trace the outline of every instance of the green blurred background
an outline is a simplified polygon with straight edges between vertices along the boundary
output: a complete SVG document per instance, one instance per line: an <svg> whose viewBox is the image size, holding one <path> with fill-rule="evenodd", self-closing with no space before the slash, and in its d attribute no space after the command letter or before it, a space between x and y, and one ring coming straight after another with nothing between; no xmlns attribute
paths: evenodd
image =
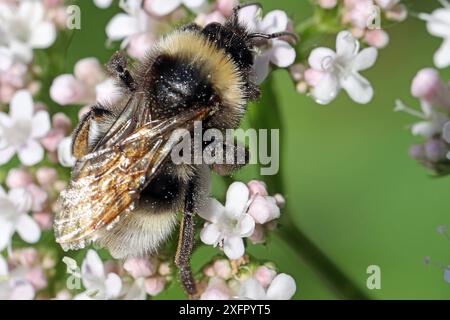
<svg viewBox="0 0 450 320"><path fill-rule="evenodd" d="M273 90L276 95L277 109L281 115L281 167L289 213L298 227L366 296L377 299L450 299L450 285L444 281L442 270L423 264L423 256L431 256L433 260L445 263L450 260L450 245L443 236L436 233L436 226L450 223L450 178L433 178L407 155L409 146L417 141L407 129L407 125L417 120L406 115L393 112L394 100L400 98L417 108L420 104L410 96L410 82L420 68L433 66L432 57L442 40L427 35L424 23L413 16L420 12L429 12L439 5L438 1L405 1L412 16L406 22L387 27L391 38L390 45L381 51L375 67L365 73L375 88L376 96L371 104L364 106L354 104L344 93L329 106L316 105L309 97L297 94L285 69L277 71L272 75ZM266 247L250 246L250 252L259 258L275 261L280 270L292 275L297 281L298 290L295 299L326 299L345 298L339 290L332 289L318 268L312 267L304 258L302 243L293 246L275 235ZM95 56L105 63L115 48L105 49L105 26L118 9L101 10L93 6L92 1L78 1L82 14L82 30L75 31L64 64L65 72L72 73L74 63L84 57ZM298 22L310 16L312 11L308 0L262 1L266 10L278 8L285 10ZM366 289L366 270L369 265L379 265L381 269L381 290ZM205 248L194 254L194 267L198 268L211 256L217 252L213 249ZM258 178L256 169L249 167L234 178L246 181ZM175 285L158 298L184 298L179 286ZM225 185L222 180L214 178L214 194L223 198ZM264 112L271 118L274 108L251 105L251 113ZM333 44L333 39L325 38L315 45ZM450 79L450 69L440 71L444 79ZM272 192L279 192L274 185L270 185Z"/></svg>

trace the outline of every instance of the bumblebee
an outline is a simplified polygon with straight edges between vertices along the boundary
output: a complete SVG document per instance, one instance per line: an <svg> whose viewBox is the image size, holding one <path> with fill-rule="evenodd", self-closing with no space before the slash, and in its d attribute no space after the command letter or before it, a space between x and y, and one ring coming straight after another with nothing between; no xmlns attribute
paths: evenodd
<svg viewBox="0 0 450 320"><path fill-rule="evenodd" d="M178 224L178 213L183 212L175 261L180 270L181 281L188 294L196 295L196 286L190 266L190 261L195 235L194 220L195 214L204 203L209 192L209 176L211 168L222 175L230 174L237 169L237 165L174 164L170 158L170 152L180 140L172 133L181 128L192 132L195 121L202 121L203 130L211 128L222 130L237 128L249 101L258 99L260 92L256 84L250 80L254 59L253 50L257 41L293 35L288 33L265 34L249 32L238 20L238 11L249 4L235 7L232 15L224 24L212 23L202 28L195 24L185 25L162 38L149 53L147 58L135 68L129 68L124 53L115 53L107 66L108 71L117 81L121 89L121 98L119 102L111 105L97 103L80 122L73 135L72 152L77 161L73 169L71 180L59 199L60 210L57 212L54 225L56 240L66 250L82 248L92 241L108 249L114 258L123 258L155 253L158 248L171 234Z"/></svg>

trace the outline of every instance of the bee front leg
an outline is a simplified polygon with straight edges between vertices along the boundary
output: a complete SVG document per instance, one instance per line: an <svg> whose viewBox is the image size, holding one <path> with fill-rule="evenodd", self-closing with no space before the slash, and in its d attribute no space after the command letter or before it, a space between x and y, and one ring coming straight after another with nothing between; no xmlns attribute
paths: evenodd
<svg viewBox="0 0 450 320"><path fill-rule="evenodd" d="M194 244L195 232L195 205L196 185L195 181L191 181L189 184L185 199L185 204L184 213L180 229L179 240L175 262L179 269L181 281L186 291L191 298L195 298L197 294L197 288L190 264L190 260Z"/></svg>
<svg viewBox="0 0 450 320"><path fill-rule="evenodd" d="M111 57L107 65L107 69L110 75L119 81L120 84L127 90L134 92L137 88L137 84L134 79L130 72L127 68L127 64L128 64L126 55L122 51L118 51Z"/></svg>

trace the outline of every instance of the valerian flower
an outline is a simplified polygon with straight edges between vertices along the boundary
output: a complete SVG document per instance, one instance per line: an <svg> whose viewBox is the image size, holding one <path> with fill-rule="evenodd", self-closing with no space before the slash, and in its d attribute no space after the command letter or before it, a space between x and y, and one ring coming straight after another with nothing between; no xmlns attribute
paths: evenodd
<svg viewBox="0 0 450 320"><path fill-rule="evenodd" d="M154 34L159 23L157 20L152 18L142 7L142 0L128 0L126 1L121 1L120 4L125 13L119 13L113 17L106 27L106 34L111 41L117 41L122 40L121 47L122 49L127 48L129 54L136 58L143 58L146 52L156 40Z"/></svg>
<svg viewBox="0 0 450 320"><path fill-rule="evenodd" d="M354 38L349 31L342 31L337 35L336 44L336 53L332 49L322 47L314 49L309 56L309 63L312 69L321 75L316 84L312 89L312 95L316 101L321 104L327 104L334 100L341 89L344 89L354 101L361 104L365 104L371 101L374 92L372 87L368 80L358 73L373 66L377 58L377 51L374 47L365 48L359 52L359 41Z"/></svg>
<svg viewBox="0 0 450 320"><path fill-rule="evenodd" d="M450 66L450 4L445 0L441 0L443 7L435 10L430 14L423 13L418 16L427 22L427 29L430 34L437 37L443 38L444 40L440 48L436 52L434 56L434 61L435 65L439 68L445 68Z"/></svg>
<svg viewBox="0 0 450 320"><path fill-rule="evenodd" d="M228 258L233 259L237 259L243 256L245 250L242 238L250 236L255 228L255 221L250 215L246 213L249 197L249 190L245 184L241 182L233 182L227 192L225 207L215 199L211 198L204 207L199 210L199 215L207 221L200 235L202 241L206 244L217 246L218 245L223 249Z"/></svg>
<svg viewBox="0 0 450 320"><path fill-rule="evenodd" d="M0 3L0 47L8 48L12 54L15 60L27 63L31 62L33 55L33 49L48 48L53 44L56 38L56 29L53 23L45 16L45 8L42 1L21 1L17 4L8 4Z"/></svg>
<svg viewBox="0 0 450 320"><path fill-rule="evenodd" d="M193 11L197 11L204 6L208 2L205 0L147 0L145 5L147 9L148 8L151 13L160 16L164 16L169 14L174 11L179 7L183 5Z"/></svg>
<svg viewBox="0 0 450 320"><path fill-rule="evenodd" d="M270 64L283 68L288 67L294 63L296 56L296 51L288 42L280 39L272 39L264 42L259 48L261 52L255 57L254 72L255 81L259 84L263 82L270 72ZM248 6L239 11L239 21L253 32L257 32L269 34L288 31L289 25L289 19L286 13L281 10L275 10L267 13L265 17L261 20L261 10L256 6Z"/></svg>
<svg viewBox="0 0 450 320"><path fill-rule="evenodd" d="M102 300L113 299L118 298L121 293L122 287L122 279L115 273L110 273L106 274L103 262L95 251L91 249L87 253L81 268L81 278L86 291L76 296L75 299L82 300L91 300L89 299Z"/></svg>
<svg viewBox="0 0 450 320"><path fill-rule="evenodd" d="M9 190L8 195L0 185L0 251L6 248L11 242L12 236L16 231L23 240L29 243L35 243L39 240L41 233L39 226L27 213L31 210L32 204L32 195L24 189L21 188Z"/></svg>
<svg viewBox="0 0 450 320"><path fill-rule="evenodd" d="M266 290L264 287L258 280L252 277L244 281L241 286L239 293L239 298L247 299L260 300L288 300L292 298L296 291L296 285L295 281L291 276L284 273L280 273L270 283Z"/></svg>
<svg viewBox="0 0 450 320"><path fill-rule="evenodd" d="M8 270L8 265L5 259L0 254L0 300L32 300L35 295L35 290L33 286L23 275L17 274Z"/></svg>
<svg viewBox="0 0 450 320"><path fill-rule="evenodd" d="M22 164L29 166L35 165L43 159L44 155L44 149L38 140L45 136L50 129L50 120L48 112L42 110L34 113L34 104L30 93L25 90L20 90L14 96L11 102L9 117L7 114L0 112L0 164L6 163L17 153Z"/></svg>

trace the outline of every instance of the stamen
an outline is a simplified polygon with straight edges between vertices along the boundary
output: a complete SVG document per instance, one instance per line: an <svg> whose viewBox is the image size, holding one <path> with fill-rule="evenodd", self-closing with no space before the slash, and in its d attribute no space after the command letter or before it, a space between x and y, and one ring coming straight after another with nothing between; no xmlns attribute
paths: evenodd
<svg viewBox="0 0 450 320"><path fill-rule="evenodd" d="M396 112L404 112L419 118L426 120L427 118L425 114L416 110L413 109L404 104L401 100L396 100L396 104L394 110Z"/></svg>

